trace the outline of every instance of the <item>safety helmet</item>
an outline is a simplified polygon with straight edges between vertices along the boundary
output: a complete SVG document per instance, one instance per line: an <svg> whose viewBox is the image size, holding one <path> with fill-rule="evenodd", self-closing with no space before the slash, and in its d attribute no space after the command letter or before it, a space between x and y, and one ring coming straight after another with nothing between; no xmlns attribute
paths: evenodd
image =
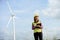
<svg viewBox="0 0 60 40"><path fill-rule="evenodd" d="M35 13L34 16L35 18L36 16L39 17L39 13Z"/></svg>

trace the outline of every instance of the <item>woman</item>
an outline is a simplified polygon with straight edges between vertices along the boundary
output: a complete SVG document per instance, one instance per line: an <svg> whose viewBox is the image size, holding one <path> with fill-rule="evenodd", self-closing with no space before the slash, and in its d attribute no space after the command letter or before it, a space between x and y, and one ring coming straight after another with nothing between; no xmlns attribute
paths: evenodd
<svg viewBox="0 0 60 40"><path fill-rule="evenodd" d="M42 24L39 20L39 16L37 15L35 15L34 18L34 22L32 24L32 30L34 30L34 36L35 40L38 40L39 37L39 40L42 40Z"/></svg>

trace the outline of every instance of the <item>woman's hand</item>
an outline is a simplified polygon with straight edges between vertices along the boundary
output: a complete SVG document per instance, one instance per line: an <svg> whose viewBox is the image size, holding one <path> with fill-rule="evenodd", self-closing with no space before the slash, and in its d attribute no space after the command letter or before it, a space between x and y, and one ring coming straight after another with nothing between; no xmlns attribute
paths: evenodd
<svg viewBox="0 0 60 40"><path fill-rule="evenodd" d="M40 25L36 25L36 27L40 27Z"/></svg>
<svg viewBox="0 0 60 40"><path fill-rule="evenodd" d="M38 25L36 25L36 28L38 28L42 29L42 26Z"/></svg>

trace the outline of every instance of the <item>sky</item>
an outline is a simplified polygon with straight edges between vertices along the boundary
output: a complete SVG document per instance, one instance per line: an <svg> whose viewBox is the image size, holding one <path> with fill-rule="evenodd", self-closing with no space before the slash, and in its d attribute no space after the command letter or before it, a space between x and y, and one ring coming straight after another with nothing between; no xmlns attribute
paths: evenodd
<svg viewBox="0 0 60 40"><path fill-rule="evenodd" d="M13 26L12 26L12 20L9 22L10 19L13 12L15 14L15 28L17 29L15 31L16 31L16 40L32 40L32 39L35 39L33 37L32 25L31 25L33 21L34 13L38 12L39 13L39 18L41 21L43 26L43 36L45 40L48 37L48 39L52 40L52 38L54 38L54 37L59 38L60 37L60 32L59 31L60 31L60 0L0 0L0 39L4 39L4 40L13 40ZM9 10L9 6L11 7L11 11ZM9 6L8 6L8 3L9 3ZM8 24L8 27L7 27L7 24ZM29 37L26 37L26 36L29 36ZM10 23L8 24L8 22ZM8 2L8 3L7 2ZM11 11L12 11L12 12Z"/></svg>

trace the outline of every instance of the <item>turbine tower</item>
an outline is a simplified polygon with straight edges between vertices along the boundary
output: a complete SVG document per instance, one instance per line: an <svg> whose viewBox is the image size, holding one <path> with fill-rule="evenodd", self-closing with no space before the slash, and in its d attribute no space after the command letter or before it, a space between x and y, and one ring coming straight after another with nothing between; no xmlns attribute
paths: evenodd
<svg viewBox="0 0 60 40"><path fill-rule="evenodd" d="M12 9L11 8L11 7L8 1L7 2L7 3L9 10L11 14L10 18L7 25L7 28L9 24L11 20L12 20L13 32L13 36L14 40L15 40L15 15Z"/></svg>

